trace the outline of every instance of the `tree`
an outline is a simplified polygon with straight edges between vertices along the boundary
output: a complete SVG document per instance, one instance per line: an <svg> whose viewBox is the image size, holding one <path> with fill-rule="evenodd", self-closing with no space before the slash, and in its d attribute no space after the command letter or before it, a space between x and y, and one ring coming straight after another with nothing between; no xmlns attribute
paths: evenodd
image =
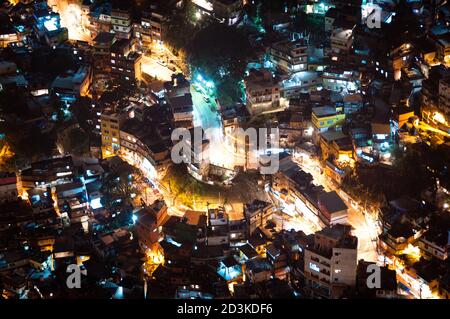
<svg viewBox="0 0 450 319"><path fill-rule="evenodd" d="M215 83L221 98L227 97L232 100L236 101L241 92L240 82L244 77L248 60L251 56L252 52L246 35L240 30L234 27L230 27L223 24L215 23L208 26L197 33L188 49L188 58L193 74L201 74Z"/></svg>
<svg viewBox="0 0 450 319"><path fill-rule="evenodd" d="M193 3L189 1L184 5L182 9L177 11L168 22L166 36L166 40L171 47L177 51L185 51L194 37L196 33L200 30L205 21L197 21L196 14L198 11Z"/></svg>
<svg viewBox="0 0 450 319"><path fill-rule="evenodd" d="M105 179L101 189L103 194L102 203L104 207L109 208L119 206L123 207L126 206L131 206L132 202L132 197L133 192L137 197L141 192L136 186L136 176L139 176L140 172L135 168L125 163L121 167L110 172Z"/></svg>
<svg viewBox="0 0 450 319"><path fill-rule="evenodd" d="M89 135L85 131L78 127L76 127L69 130L66 137L62 139L61 143L64 151L64 153L70 153L74 155L84 155L89 153L89 145L90 147L89 139Z"/></svg>

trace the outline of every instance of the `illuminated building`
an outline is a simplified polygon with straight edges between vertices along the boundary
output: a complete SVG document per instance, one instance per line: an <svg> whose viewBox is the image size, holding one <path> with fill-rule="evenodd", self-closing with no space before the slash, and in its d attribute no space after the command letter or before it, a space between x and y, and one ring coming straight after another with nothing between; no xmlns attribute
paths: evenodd
<svg viewBox="0 0 450 319"><path fill-rule="evenodd" d="M163 15L153 11L151 13L145 12L141 19L141 23L139 26L139 34L136 36L141 39L144 48L150 47L154 41L162 42L164 39L167 26L166 25L166 19Z"/></svg>
<svg viewBox="0 0 450 319"><path fill-rule="evenodd" d="M212 0L212 7L215 17L221 20L229 25L233 25L238 21L241 16L242 11L244 2L243 0Z"/></svg>
<svg viewBox="0 0 450 319"><path fill-rule="evenodd" d="M216 209L209 209L207 216L207 227L206 246L215 246L226 245L230 243L229 218L228 214L221 208Z"/></svg>
<svg viewBox="0 0 450 319"><path fill-rule="evenodd" d="M245 83L247 103L247 108L250 114L255 114L270 110L277 109L280 105L280 85L269 70L265 69L258 70L252 69L249 75L245 79Z"/></svg>
<svg viewBox="0 0 450 319"><path fill-rule="evenodd" d="M442 228L431 229L427 230L419 239L416 244L419 249L420 249L422 254L427 258L436 258L442 260L448 260L449 251L448 247L450 242L450 231L444 228L446 227L440 227Z"/></svg>
<svg viewBox="0 0 450 319"><path fill-rule="evenodd" d="M288 78L281 81L281 97L287 99L298 98L302 93L309 92L315 90L323 85L322 79L317 72L311 71L302 71L293 74Z"/></svg>
<svg viewBox="0 0 450 319"><path fill-rule="evenodd" d="M124 118L130 115L120 114L112 112L105 112L100 116L101 124L102 148L102 157L107 158L115 156L119 156L131 165L139 169L147 178L156 178L158 174L158 169L162 168L155 159L155 154L151 149L150 142L156 142L154 138L149 137L148 133L136 118ZM163 158L168 156L167 150L164 151Z"/></svg>
<svg viewBox="0 0 450 319"><path fill-rule="evenodd" d="M435 116L434 115L434 120L439 123L442 124L446 124L450 126L450 77L446 77L439 80L439 102L438 107L439 111L443 114Z"/></svg>
<svg viewBox="0 0 450 319"><path fill-rule="evenodd" d="M410 119L410 118L414 117L414 110L410 108L402 106L401 107L397 107L393 109L391 120L391 130L392 128L394 134L398 132L398 130L402 128L406 122L407 123Z"/></svg>
<svg viewBox="0 0 450 319"><path fill-rule="evenodd" d="M203 129L200 127L194 127L189 130L191 139L187 141L187 145L186 146L190 148L189 155L191 157L187 158L188 154L183 154L184 159L188 164L188 173L196 179L202 181L202 180L206 181L208 177L209 173L210 165L210 160L207 155L209 151L209 141L203 136L205 135Z"/></svg>
<svg viewBox="0 0 450 319"><path fill-rule="evenodd" d="M324 15L329 9L334 7L334 5L328 2L323 0L319 2L320 1L316 0L311 4L307 4L306 7L306 13L309 14L317 14Z"/></svg>
<svg viewBox="0 0 450 319"><path fill-rule="evenodd" d="M311 122L312 122L315 134L321 133L326 131L332 127L337 128L341 127L344 123L345 119L345 115L342 110L343 109L329 106L325 106L321 107L316 107L312 109L312 113Z"/></svg>
<svg viewBox="0 0 450 319"><path fill-rule="evenodd" d="M102 114L100 118L101 122L102 149L102 158L107 158L112 157L118 155L118 151L120 150L120 138L119 119L117 114Z"/></svg>
<svg viewBox="0 0 450 319"><path fill-rule="evenodd" d="M285 73L290 74L297 72L304 71L308 69L308 65L307 43L306 39L300 39L293 41L284 41L278 42L272 45L269 49L269 57L272 63L280 70Z"/></svg>
<svg viewBox="0 0 450 319"><path fill-rule="evenodd" d="M116 40L115 34L108 32L100 32L94 39L93 49L93 53L94 67L97 69L101 69L105 67L110 67L111 63L111 49Z"/></svg>
<svg viewBox="0 0 450 319"><path fill-rule="evenodd" d="M116 41L111 47L110 65L111 67L112 73L116 75L119 79L127 81L134 84L134 81L140 81L142 77L141 68L141 63L142 57L139 53L134 50L132 41L127 39L122 38Z"/></svg>
<svg viewBox="0 0 450 319"><path fill-rule="evenodd" d="M450 32L446 32L448 33L434 37L436 38L437 53L437 57L439 61L446 64L450 63Z"/></svg>
<svg viewBox="0 0 450 319"><path fill-rule="evenodd" d="M147 252L149 250L153 250L155 244L157 244L162 238L162 230L161 226L167 218L167 207L164 201L157 201L149 207L144 208L143 210L139 212L139 216L136 223L136 230L139 241L140 248L143 252Z"/></svg>
<svg viewBox="0 0 450 319"><path fill-rule="evenodd" d="M21 171L19 177L19 182L24 191L36 187L45 188L49 186L54 186L54 185L72 181L75 175L75 170L71 156L66 156L68 157L56 158L32 163L30 168Z"/></svg>
<svg viewBox="0 0 450 319"><path fill-rule="evenodd" d="M111 12L111 18L112 32L115 33L118 39L130 39L132 31L131 16L130 12L126 10L116 9L112 9Z"/></svg>
<svg viewBox="0 0 450 319"><path fill-rule="evenodd" d="M4 21L3 18L0 22L0 48L4 48L8 46L8 44L12 43L16 43L19 42L21 37L19 32L15 29L10 21Z"/></svg>
<svg viewBox="0 0 450 319"><path fill-rule="evenodd" d="M349 51L352 46L353 42L353 33L352 29L342 29L338 28L340 29L333 30L330 39L331 45L331 49L333 53L344 53Z"/></svg>
<svg viewBox="0 0 450 319"><path fill-rule="evenodd" d="M352 71L328 67L330 68L325 69L322 75L323 81L323 88L338 92L347 93L355 93L358 89L360 84L358 71Z"/></svg>
<svg viewBox="0 0 450 319"><path fill-rule="evenodd" d="M335 190L331 192L325 192L318 195L318 203L320 210L320 216L319 216L326 226L340 224L346 224L348 217L348 208L347 206L336 192Z"/></svg>
<svg viewBox="0 0 450 319"><path fill-rule="evenodd" d="M323 161L329 158L333 158L336 162L351 162L353 155L353 149L351 141L349 137L345 135L339 130L335 131L331 129L320 134L319 140L319 144Z"/></svg>
<svg viewBox="0 0 450 319"><path fill-rule="evenodd" d="M227 281L230 281L236 278L242 274L242 271L241 266L236 260L233 256L229 256L222 261L220 262L218 267L217 272L221 277Z"/></svg>
<svg viewBox="0 0 450 319"><path fill-rule="evenodd" d="M311 296L326 298L340 298L346 289L355 286L356 282L357 258L357 251L358 241L357 237L350 235L351 226L337 224L315 233L314 238L314 245L305 248L304 266L304 270L307 287Z"/></svg>
<svg viewBox="0 0 450 319"><path fill-rule="evenodd" d="M90 65L82 65L76 72L72 72L56 77L51 86L51 91L55 94L62 98L66 98L73 99L77 98L81 96L87 96L89 92L92 83L93 77L93 71Z"/></svg>

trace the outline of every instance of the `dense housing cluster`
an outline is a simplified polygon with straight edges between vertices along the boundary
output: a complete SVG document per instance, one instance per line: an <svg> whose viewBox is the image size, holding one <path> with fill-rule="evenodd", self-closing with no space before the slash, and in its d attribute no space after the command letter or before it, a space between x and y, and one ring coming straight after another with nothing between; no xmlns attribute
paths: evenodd
<svg viewBox="0 0 450 319"><path fill-rule="evenodd" d="M449 298L450 192L450 11L445 1L399 0L9 0L0 6L0 299L103 298L174 298L178 299L245 298ZM180 131L200 140L187 142L181 161L174 161ZM68 285L69 267L80 269L80 287ZM373 267L379 270L379 286L368 285ZM264 173L269 157L277 169L273 174ZM238 139L236 133L246 131L248 139Z"/></svg>

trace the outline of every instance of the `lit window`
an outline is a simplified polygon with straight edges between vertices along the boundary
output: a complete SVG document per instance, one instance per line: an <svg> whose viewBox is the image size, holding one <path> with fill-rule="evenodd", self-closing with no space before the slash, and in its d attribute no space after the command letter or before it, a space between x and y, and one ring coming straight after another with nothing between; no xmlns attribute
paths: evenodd
<svg viewBox="0 0 450 319"><path fill-rule="evenodd" d="M320 268L314 263L310 262L309 267L310 269L316 271L316 272L320 272Z"/></svg>

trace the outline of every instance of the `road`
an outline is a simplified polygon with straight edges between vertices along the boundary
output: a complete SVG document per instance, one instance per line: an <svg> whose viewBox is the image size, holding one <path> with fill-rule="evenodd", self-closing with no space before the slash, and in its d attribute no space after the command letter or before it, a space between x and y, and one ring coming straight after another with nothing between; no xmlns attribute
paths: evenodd
<svg viewBox="0 0 450 319"><path fill-rule="evenodd" d="M209 140L209 155L210 163L222 167L230 169L234 169L234 154L230 152L225 143L221 119L217 104L215 101L215 96L206 92L200 88L196 88L192 84L191 89L194 111L193 109L194 117L194 126L201 126L205 131L206 138Z"/></svg>
<svg viewBox="0 0 450 319"><path fill-rule="evenodd" d="M368 261L377 261L378 256L376 247L377 231L375 220L371 219L368 212L363 212L365 209L358 207L354 207L346 198L342 198L349 208L348 211L348 222L353 228L353 232L354 236L358 237L358 258ZM326 191L335 191L340 194L339 188L324 174L318 159L305 154L300 157L293 157L293 160L306 172L312 174L314 184L323 186Z"/></svg>

